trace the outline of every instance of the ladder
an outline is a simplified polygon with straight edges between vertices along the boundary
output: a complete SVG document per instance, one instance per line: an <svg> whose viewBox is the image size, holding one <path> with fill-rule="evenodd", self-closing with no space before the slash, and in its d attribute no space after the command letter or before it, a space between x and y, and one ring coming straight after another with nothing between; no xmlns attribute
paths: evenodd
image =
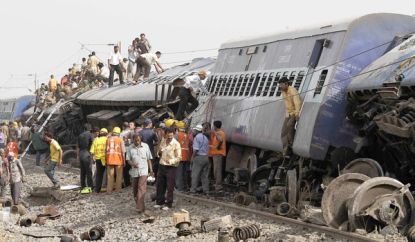
<svg viewBox="0 0 415 242"><path fill-rule="evenodd" d="M49 121L53 115L62 105L65 100L64 99L60 99L46 119L41 126L37 132L42 132L42 131ZM28 145L24 151L20 156L19 158L21 159L24 158L28 151L32 143L32 141L30 141ZM44 111L43 109L41 116L45 112L46 108Z"/></svg>

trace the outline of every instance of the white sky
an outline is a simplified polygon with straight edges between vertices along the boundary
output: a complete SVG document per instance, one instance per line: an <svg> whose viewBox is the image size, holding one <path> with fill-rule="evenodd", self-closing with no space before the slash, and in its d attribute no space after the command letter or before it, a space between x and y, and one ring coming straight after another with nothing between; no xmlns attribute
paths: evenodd
<svg viewBox="0 0 415 242"><path fill-rule="evenodd" d="M145 1L133 0L15 0L2 2L0 9L0 99L29 93L28 88L34 91L34 78L26 75L37 72L39 82L47 82L49 74L55 74L59 79L73 63L80 63L82 57L87 57L89 52L81 47L80 42L86 44L102 44L122 42L122 54L126 57L126 50L131 41L142 32L146 34L152 45L154 51L159 50L163 53L217 48L225 41L242 36L249 36L265 33L279 32L320 23L334 21L370 13L385 12L406 14L411 15L415 14L415 0L342 0L302 0L273 1L259 0L211 0L207 1L189 0L149 0ZM217 50L180 54L164 54L161 59L161 63L184 62L196 57L217 56ZM96 51L99 58L106 60L112 48L104 45L86 45L85 47Z"/></svg>

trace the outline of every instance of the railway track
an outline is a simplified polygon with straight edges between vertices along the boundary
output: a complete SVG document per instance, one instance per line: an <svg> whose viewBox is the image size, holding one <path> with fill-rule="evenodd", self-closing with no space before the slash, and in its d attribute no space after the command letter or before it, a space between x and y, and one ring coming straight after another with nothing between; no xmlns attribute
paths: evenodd
<svg viewBox="0 0 415 242"><path fill-rule="evenodd" d="M180 192L175 192L175 196L189 201L207 205L216 206L223 208L229 209L235 212L240 212L248 214L253 215L274 221L277 223L294 226L299 226L305 229L309 229L309 230L327 234L335 238L348 241L365 242L377 242L378 240L354 233L343 231L328 227L304 222L302 221L286 217L280 216L267 212L261 211L238 205L231 203L219 201L212 199L201 197L191 195ZM156 191L155 187L147 186L149 191Z"/></svg>

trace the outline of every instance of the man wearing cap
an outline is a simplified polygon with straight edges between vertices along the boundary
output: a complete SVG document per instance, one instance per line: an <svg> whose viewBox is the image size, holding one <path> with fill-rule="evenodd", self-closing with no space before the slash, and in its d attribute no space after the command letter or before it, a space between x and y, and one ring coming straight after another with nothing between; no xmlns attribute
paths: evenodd
<svg viewBox="0 0 415 242"><path fill-rule="evenodd" d="M93 163L92 157L90 151L93 141L93 136L91 132L92 128L90 124L86 123L84 126L84 132L81 133L78 138L77 156L80 162L80 169L81 189L81 193L86 194L91 193L93 188L92 171L92 161Z"/></svg>
<svg viewBox="0 0 415 242"><path fill-rule="evenodd" d="M107 179L107 194L111 194L114 188L114 175L116 176L115 185L115 191L119 191L122 187L123 173L123 168L125 161L124 157L125 151L125 146L124 142L120 136L121 130L119 127L114 127L112 134L107 140L106 145L106 157Z"/></svg>
<svg viewBox="0 0 415 242"><path fill-rule="evenodd" d="M54 186L54 188L60 188L58 180L54 177L56 166L62 164L62 159L63 153L61 148L58 142L54 139L53 138L52 134L51 134L47 132L44 135L44 140L48 143L50 144L50 159L49 163L48 161L44 170L46 174L52 182Z"/></svg>
<svg viewBox="0 0 415 242"><path fill-rule="evenodd" d="M8 170L10 181L10 189L13 202L14 206L15 205L19 204L20 200L21 188L22 182L24 181L25 171L21 162L19 159L15 158L15 154L11 151L7 156L9 172Z"/></svg>
<svg viewBox="0 0 415 242"><path fill-rule="evenodd" d="M300 111L301 107L301 100L299 95L297 91L294 87L290 86L288 78L284 77L279 80L279 84L282 92L282 97L284 98L284 102L286 110L286 116L283 125L281 134L281 138L283 145L283 156L290 155L295 133L295 125L299 118Z"/></svg>
<svg viewBox="0 0 415 242"><path fill-rule="evenodd" d="M101 191L102 183L106 167L106 148L107 136L108 132L106 128L102 128L99 133L99 137L95 138L91 147L90 151L93 157L96 164L95 183L95 192L98 193Z"/></svg>
<svg viewBox="0 0 415 242"><path fill-rule="evenodd" d="M180 101L178 109L175 118L178 120L183 120L184 118L185 110L189 114L195 110L198 107L199 103L196 98L196 94L202 92L207 95L209 95L209 93L205 86L206 79L208 75L206 71L202 70L196 75L188 76L184 78L184 85L180 88L179 93ZM188 103L192 104L188 107Z"/></svg>
<svg viewBox="0 0 415 242"><path fill-rule="evenodd" d="M201 180L202 185L202 189L205 194L209 191L209 178L208 180L209 172L209 160L208 156L209 140L203 132L203 126L199 124L194 129L197 133L193 141L192 167L192 172L191 177L192 182L190 192L195 193L197 192L198 185Z"/></svg>

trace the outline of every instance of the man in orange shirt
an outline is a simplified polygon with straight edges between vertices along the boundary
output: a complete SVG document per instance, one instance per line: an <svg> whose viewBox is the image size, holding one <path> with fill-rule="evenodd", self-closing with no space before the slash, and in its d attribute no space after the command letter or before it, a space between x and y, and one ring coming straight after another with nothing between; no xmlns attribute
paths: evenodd
<svg viewBox="0 0 415 242"><path fill-rule="evenodd" d="M123 177L123 168L125 160L124 155L126 151L123 139L120 137L121 129L118 127L114 127L112 135L107 139L106 148L106 155L107 177L107 192L108 194L112 193L114 186L114 175L116 176L115 185L115 191L121 190L122 183Z"/></svg>
<svg viewBox="0 0 415 242"><path fill-rule="evenodd" d="M215 181L215 190L219 192L222 188L222 176L223 172L222 167L223 159L226 155L226 139L224 131L221 129L222 123L222 122L218 120L213 122L215 130L211 132L210 142L209 147L209 155L212 157L213 161L213 170Z"/></svg>
<svg viewBox="0 0 415 242"><path fill-rule="evenodd" d="M189 189L190 169L190 160L191 156L190 143L190 139L188 134L186 131L186 127L184 123L185 122L181 122L177 124L178 130L178 135L177 133L178 141L181 146L182 158L176 172L176 188L180 191L186 191Z"/></svg>

